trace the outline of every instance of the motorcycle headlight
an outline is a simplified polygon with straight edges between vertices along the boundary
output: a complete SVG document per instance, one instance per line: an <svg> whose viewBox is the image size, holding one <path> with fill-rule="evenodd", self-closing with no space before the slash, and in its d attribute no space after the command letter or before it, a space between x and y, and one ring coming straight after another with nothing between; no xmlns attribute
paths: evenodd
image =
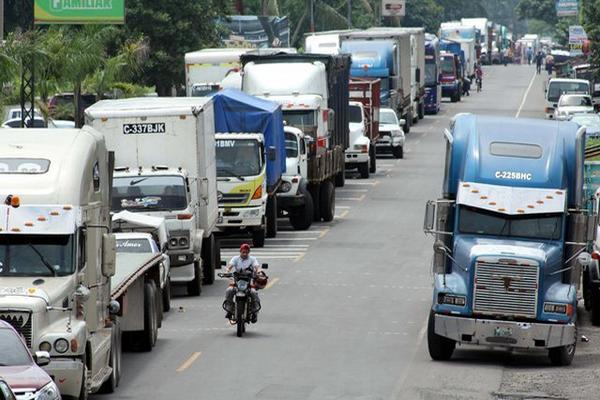
<svg viewBox="0 0 600 400"><path fill-rule="evenodd" d="M60 400L61 398L60 393L55 383L54 382L50 382L40 390L38 392L35 397L35 400Z"/></svg>
<svg viewBox="0 0 600 400"><path fill-rule="evenodd" d="M246 290L248 286L248 282L246 281L241 280L237 282L237 286L239 290L244 291Z"/></svg>
<svg viewBox="0 0 600 400"><path fill-rule="evenodd" d="M282 193L286 193L290 191L292 187L291 183L286 181L284 181L281 186L280 189L280 190Z"/></svg>
<svg viewBox="0 0 600 400"><path fill-rule="evenodd" d="M54 343L54 347L57 352L63 354L61 353L65 353L69 348L69 344L67 340L63 338L59 339L57 339Z"/></svg>

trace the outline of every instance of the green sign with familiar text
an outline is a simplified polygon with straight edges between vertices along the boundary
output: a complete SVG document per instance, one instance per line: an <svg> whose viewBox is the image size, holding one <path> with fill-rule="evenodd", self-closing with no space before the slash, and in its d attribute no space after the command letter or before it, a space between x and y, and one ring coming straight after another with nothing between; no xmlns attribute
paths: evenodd
<svg viewBox="0 0 600 400"><path fill-rule="evenodd" d="M35 0L34 7L34 24L124 24L125 20L125 0Z"/></svg>

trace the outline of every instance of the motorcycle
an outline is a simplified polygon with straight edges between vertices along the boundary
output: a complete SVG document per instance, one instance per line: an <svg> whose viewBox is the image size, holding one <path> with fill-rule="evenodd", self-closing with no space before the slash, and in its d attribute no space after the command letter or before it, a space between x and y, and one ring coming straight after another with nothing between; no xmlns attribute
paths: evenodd
<svg viewBox="0 0 600 400"><path fill-rule="evenodd" d="M252 281L255 277L254 271L245 271L241 272L217 273L220 278L233 278L235 291L233 315L235 319L230 321L232 324L235 323L237 330L237 336L242 337L245 332L245 325L250 323L253 315L253 304L251 295ZM267 269L269 265L263 264L261 269ZM268 279L268 277L263 273L264 277ZM225 310L225 305L222 306Z"/></svg>

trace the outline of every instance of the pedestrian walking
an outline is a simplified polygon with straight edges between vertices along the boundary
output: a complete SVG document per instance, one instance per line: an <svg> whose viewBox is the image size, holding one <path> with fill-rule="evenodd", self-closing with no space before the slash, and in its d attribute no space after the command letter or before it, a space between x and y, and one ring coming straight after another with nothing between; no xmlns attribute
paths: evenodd
<svg viewBox="0 0 600 400"><path fill-rule="evenodd" d="M526 53L527 55L528 65L531 65L533 55L533 51L531 47L528 47Z"/></svg>
<svg viewBox="0 0 600 400"><path fill-rule="evenodd" d="M541 69L544 57L542 52L540 51L539 50L535 58L537 74L539 74L541 73Z"/></svg>

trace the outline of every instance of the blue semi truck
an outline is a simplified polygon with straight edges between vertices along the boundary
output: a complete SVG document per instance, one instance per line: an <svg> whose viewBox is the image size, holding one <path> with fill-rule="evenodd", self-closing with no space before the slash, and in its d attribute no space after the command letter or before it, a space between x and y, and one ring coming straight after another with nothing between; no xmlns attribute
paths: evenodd
<svg viewBox="0 0 600 400"><path fill-rule="evenodd" d="M440 50L438 38L434 35L430 34L426 34L425 37L425 112L428 114L437 114L440 109L441 99L442 95L441 91L440 72L439 66L440 62Z"/></svg>
<svg viewBox="0 0 600 400"><path fill-rule="evenodd" d="M427 202L424 230L435 236L433 264L434 276L433 303L430 314L428 332L429 353L434 360L448 360L458 343L526 349L547 349L552 363L556 365L569 365L573 359L577 339L576 334L577 291L583 266L591 265L591 256L587 251L595 234L597 219L589 214L583 189L585 130L575 123L477 116L469 114L459 114L452 121L450 130L446 130L447 147L442 199Z"/></svg>

